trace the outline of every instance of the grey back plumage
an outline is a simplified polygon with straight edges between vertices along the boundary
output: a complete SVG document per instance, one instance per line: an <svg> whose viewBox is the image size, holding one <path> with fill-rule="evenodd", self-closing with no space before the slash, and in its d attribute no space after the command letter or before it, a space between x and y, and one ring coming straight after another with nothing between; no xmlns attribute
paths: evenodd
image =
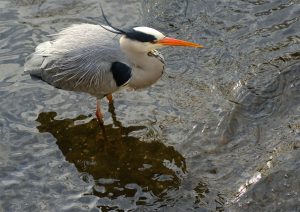
<svg viewBox="0 0 300 212"><path fill-rule="evenodd" d="M101 26L89 24L77 24L62 30L59 34L55 35L55 39L52 41L48 41L38 45L34 53L28 57L28 59L25 65L25 71L40 78L53 86L67 90L77 91L89 93L94 96L101 98L105 95L114 92L119 89L110 70L112 63L117 62L128 63L128 60L122 52L119 45L119 38L114 34L105 30Z"/></svg>

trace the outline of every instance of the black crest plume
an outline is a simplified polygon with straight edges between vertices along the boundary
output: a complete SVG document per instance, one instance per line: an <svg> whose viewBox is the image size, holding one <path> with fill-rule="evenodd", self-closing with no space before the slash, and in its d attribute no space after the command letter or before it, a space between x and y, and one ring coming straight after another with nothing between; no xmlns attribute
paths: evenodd
<svg viewBox="0 0 300 212"><path fill-rule="evenodd" d="M111 28L115 30L115 31L112 30L107 28L104 26L100 24L101 27L110 32L117 34L124 34L125 36L126 32L116 27L112 26L112 25L108 20L104 13L103 8L101 4L102 3L99 3L100 5L101 10L102 14L103 17L107 25L111 27Z"/></svg>

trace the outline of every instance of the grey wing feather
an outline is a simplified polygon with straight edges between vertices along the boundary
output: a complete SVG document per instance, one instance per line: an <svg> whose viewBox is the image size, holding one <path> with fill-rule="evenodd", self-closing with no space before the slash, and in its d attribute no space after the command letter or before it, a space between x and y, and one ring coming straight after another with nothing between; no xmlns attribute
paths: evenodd
<svg viewBox="0 0 300 212"><path fill-rule="evenodd" d="M86 92L99 98L104 96L106 94L115 92L118 88L110 70L112 63L118 61L125 63L127 62L120 49L118 39L116 39L114 34L105 30L100 26L89 24L77 24L79 25L74 25L60 32L55 40L42 43L36 48L36 52L31 55L25 65L25 72L28 72L32 75L39 77L53 86L67 90Z"/></svg>
<svg viewBox="0 0 300 212"><path fill-rule="evenodd" d="M26 60L27 60L24 67L24 71L25 73L29 73L38 77L42 77L40 76L41 72L41 68L43 67L44 62L46 63L47 59L46 61L47 50L51 48L51 41L47 41L38 45L34 53L27 57Z"/></svg>

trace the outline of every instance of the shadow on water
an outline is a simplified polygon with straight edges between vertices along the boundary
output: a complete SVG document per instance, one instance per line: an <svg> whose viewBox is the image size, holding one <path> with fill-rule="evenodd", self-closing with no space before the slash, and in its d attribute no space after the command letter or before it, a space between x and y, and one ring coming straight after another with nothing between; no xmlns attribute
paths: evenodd
<svg viewBox="0 0 300 212"><path fill-rule="evenodd" d="M149 192L160 198L164 196L169 189L178 189L181 183L181 177L178 171L185 174L186 170L185 160L183 156L172 147L168 147L159 141L149 142L140 141L140 139L129 135L132 132L147 128L144 126L133 126L123 127L121 123L117 121L112 107L109 109L113 116L113 123L105 126L106 136L103 136L96 119L92 119L86 123L83 122L89 117L81 115L76 118L60 120L55 119L57 112L41 112L36 120L42 124L37 128L41 132L50 132L57 140L57 144L67 160L75 165L79 172L91 175L94 181L93 194L100 197L105 197L116 198L122 195L127 197L131 197L135 196L137 191L145 192ZM86 179L82 179L88 181L88 175L86 175Z"/></svg>

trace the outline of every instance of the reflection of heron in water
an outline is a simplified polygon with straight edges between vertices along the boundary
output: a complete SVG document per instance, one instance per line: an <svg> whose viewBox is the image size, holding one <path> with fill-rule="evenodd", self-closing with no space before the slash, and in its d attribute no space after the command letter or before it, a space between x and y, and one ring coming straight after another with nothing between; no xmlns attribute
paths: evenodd
<svg viewBox="0 0 300 212"><path fill-rule="evenodd" d="M167 147L161 142L157 141L145 142L136 137L129 135L133 132L146 129L146 126L133 126L123 127L116 118L112 105L108 111L112 111L113 123L104 126L107 133L107 138L97 131L93 130L98 124L97 120L93 119L88 122L82 122L82 124L75 124L73 123L89 118L82 115L74 119L55 120L56 112L40 113L37 119L40 124L37 129L41 132L50 132L57 140L57 144L67 160L75 165L79 172L86 173L92 175L96 185L92 194L103 197L108 197L109 192L114 197L124 195L128 197L135 195L136 190L128 187L133 184L140 188L144 192L150 192L161 198L170 189L178 189L180 185L182 178L181 174L186 172L185 158L172 147ZM96 189L100 187L105 188L104 191Z"/></svg>
<svg viewBox="0 0 300 212"><path fill-rule="evenodd" d="M89 93L97 98L96 116L97 116L99 123L103 123L103 116L100 110L100 105L99 100L105 96L112 102L112 94L126 85L134 89L139 89L148 87L156 82L161 76L165 67L163 56L156 49L168 46L186 46L200 48L204 47L201 45L168 37L153 28L145 27L136 27L126 30L122 30L112 26L103 14L105 20L108 26L103 25L83 24L79 24L69 27L58 33L54 40L45 42L38 45L34 53L30 55L25 65L25 72L29 72L33 76L37 77L56 87L67 90ZM119 40L114 38L120 34Z"/></svg>

